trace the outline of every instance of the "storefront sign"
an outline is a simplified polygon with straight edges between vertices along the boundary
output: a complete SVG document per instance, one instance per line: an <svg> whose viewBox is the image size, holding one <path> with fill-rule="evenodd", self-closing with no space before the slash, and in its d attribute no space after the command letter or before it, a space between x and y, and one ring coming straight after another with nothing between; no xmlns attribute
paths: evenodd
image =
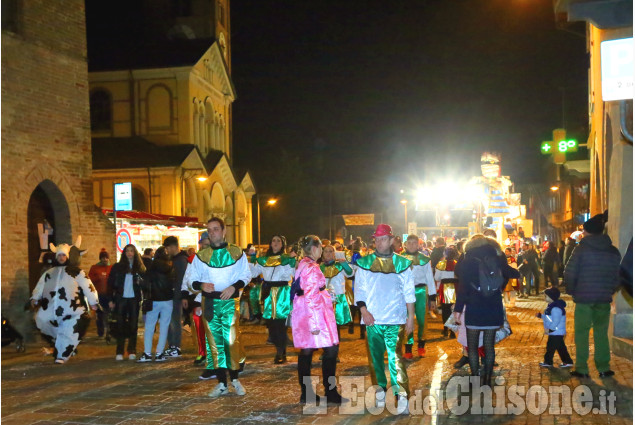
<svg viewBox="0 0 635 425"><path fill-rule="evenodd" d="M633 52L634 47L633 38L627 38L621 39L605 41L601 43L601 64L602 86L602 101L609 101L633 99L634 93L634 88L633 65L634 67Z"/></svg>
<svg viewBox="0 0 635 425"><path fill-rule="evenodd" d="M117 211L129 211L133 209L132 204L132 196L131 185L130 181L125 183L118 183L114 185L114 209Z"/></svg>
<svg viewBox="0 0 635 425"><path fill-rule="evenodd" d="M370 225L370 226L374 225L374 214L355 214L353 215L343 215L344 222L346 226L353 226Z"/></svg>

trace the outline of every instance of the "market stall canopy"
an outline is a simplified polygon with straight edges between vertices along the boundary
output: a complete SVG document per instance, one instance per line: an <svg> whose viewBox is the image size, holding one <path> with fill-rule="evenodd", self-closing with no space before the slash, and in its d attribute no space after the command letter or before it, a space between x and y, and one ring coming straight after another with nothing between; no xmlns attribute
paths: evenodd
<svg viewBox="0 0 635 425"><path fill-rule="evenodd" d="M117 211L117 218L146 223L159 224L184 225L205 227L205 223L199 223L198 217L178 216L159 214L155 214L133 210L131 211ZM102 209L102 212L106 215L110 217L114 214L112 209Z"/></svg>

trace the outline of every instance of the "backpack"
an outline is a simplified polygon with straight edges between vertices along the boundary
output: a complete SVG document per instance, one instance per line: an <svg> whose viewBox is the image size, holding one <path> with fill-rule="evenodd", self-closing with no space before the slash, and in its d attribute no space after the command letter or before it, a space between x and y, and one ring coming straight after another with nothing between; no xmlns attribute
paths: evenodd
<svg viewBox="0 0 635 425"><path fill-rule="evenodd" d="M485 256L483 259L475 257L476 262L477 261L479 270L478 275L478 287L472 280L471 286L483 296L487 298L497 293L500 297L501 290L505 282L497 257Z"/></svg>

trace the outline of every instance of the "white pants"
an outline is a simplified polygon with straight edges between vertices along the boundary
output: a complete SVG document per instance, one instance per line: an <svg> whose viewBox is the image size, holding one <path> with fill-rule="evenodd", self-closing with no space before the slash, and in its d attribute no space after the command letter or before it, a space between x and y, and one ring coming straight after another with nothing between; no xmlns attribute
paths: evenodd
<svg viewBox="0 0 635 425"><path fill-rule="evenodd" d="M144 342L144 352L151 355L153 338L157 321L159 322L159 338L156 349L156 353L159 354L164 351L167 340L168 333L173 307L173 300L166 301L153 301L153 306L152 311L146 312L145 317Z"/></svg>

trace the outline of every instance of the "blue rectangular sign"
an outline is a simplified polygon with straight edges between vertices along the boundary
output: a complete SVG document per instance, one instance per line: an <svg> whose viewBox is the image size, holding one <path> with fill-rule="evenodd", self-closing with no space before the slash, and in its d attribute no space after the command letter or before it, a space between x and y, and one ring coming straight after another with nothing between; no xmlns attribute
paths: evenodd
<svg viewBox="0 0 635 425"><path fill-rule="evenodd" d="M119 183L114 185L114 209L117 211L129 211L133 209L132 202L131 182L127 182L125 183Z"/></svg>

